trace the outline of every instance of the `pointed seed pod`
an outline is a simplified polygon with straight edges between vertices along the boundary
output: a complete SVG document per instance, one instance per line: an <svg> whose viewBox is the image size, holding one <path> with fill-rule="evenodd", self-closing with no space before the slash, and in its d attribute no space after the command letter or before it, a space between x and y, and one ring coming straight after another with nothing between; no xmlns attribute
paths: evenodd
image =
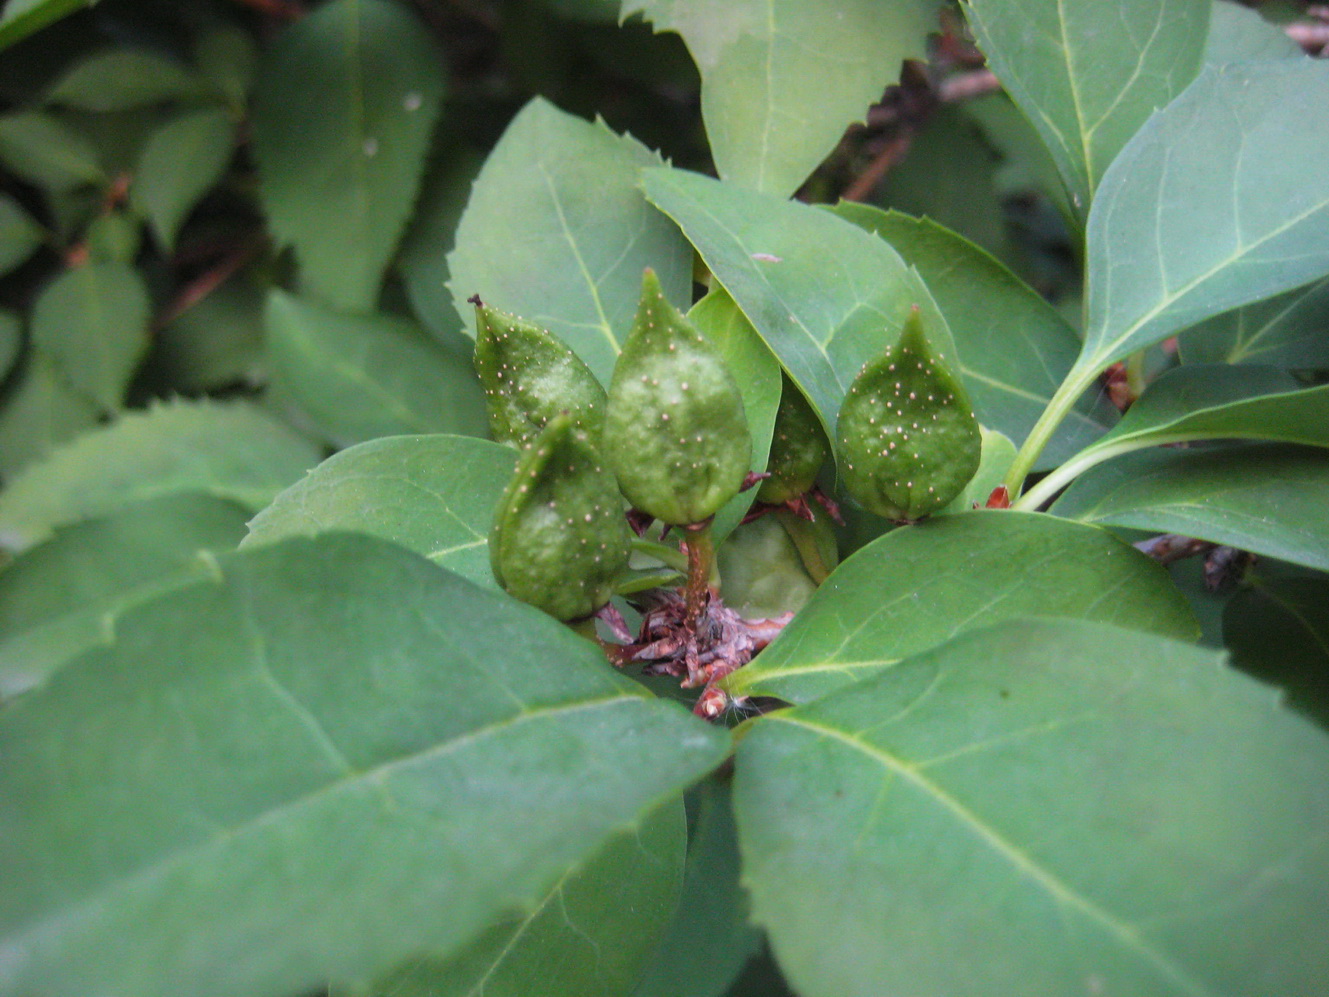
<svg viewBox="0 0 1329 997"><path fill-rule="evenodd" d="M869 510L893 521L913 521L941 509L959 493L978 469L981 447L980 430L959 380L942 365L927 342L919 309L912 309L898 342L881 358L866 365L851 386L839 413L837 440L841 475L848 490Z"/></svg>
<svg viewBox="0 0 1329 997"><path fill-rule="evenodd" d="M704 522L739 491L750 467L751 441L740 392L717 349L705 340L684 316L666 300L654 272L648 269L644 276L642 296L635 322L616 364L608 396L603 447L618 478L619 487L634 507L668 524L683 525Z"/></svg>
<svg viewBox="0 0 1329 997"><path fill-rule="evenodd" d="M767 467L770 477L764 480L756 496L758 501L770 504L781 504L803 495L811 488L829 452L829 446L819 420L800 390L783 374L781 399L777 411Z"/></svg>
<svg viewBox="0 0 1329 997"><path fill-rule="evenodd" d="M554 334L531 323L489 307L475 296L477 333L474 362L485 392L491 432L496 441L522 448L530 444L553 417L564 412L570 415L573 427L597 441L602 431L605 391L581 359Z"/></svg>
<svg viewBox="0 0 1329 997"><path fill-rule="evenodd" d="M556 416L525 452L498 506L488 543L495 580L511 595L565 621L589 616L609 601L616 577L627 567L630 537L616 481L584 434L577 431L568 416Z"/></svg>

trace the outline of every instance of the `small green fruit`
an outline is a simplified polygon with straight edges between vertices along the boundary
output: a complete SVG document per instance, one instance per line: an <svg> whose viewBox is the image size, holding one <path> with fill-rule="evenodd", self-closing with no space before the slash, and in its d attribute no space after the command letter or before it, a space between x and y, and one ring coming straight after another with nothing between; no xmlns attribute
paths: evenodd
<svg viewBox="0 0 1329 997"><path fill-rule="evenodd" d="M758 501L769 504L782 504L803 495L812 487L829 451L825 434L816 415L802 393L785 374L783 378L781 398L776 417L767 468L770 476L764 480L756 496Z"/></svg>
<svg viewBox="0 0 1329 997"><path fill-rule="evenodd" d="M956 497L978 469L981 450L981 432L959 381L934 357L924 333L920 311L915 307L906 322L898 343L880 359L866 364L851 386L840 411L837 429L837 448L843 480L850 493L868 510L895 521L913 521L939 510Z"/></svg>
<svg viewBox="0 0 1329 997"><path fill-rule="evenodd" d="M522 447L529 445L553 417L566 412L575 428L597 441L603 428L605 391L588 368L570 348L549 331L483 304L477 297L471 299L476 306L477 332L474 363L484 388L491 432L496 441Z"/></svg>
<svg viewBox="0 0 1329 997"><path fill-rule="evenodd" d="M603 446L622 490L634 507L673 526L704 522L739 491L750 468L751 441L740 392L718 351L665 299L654 271L646 270L638 313L615 368L609 392Z"/></svg>
<svg viewBox="0 0 1329 997"><path fill-rule="evenodd" d="M489 540L491 564L495 579L510 594L562 620L582 619L600 609L611 597L615 580L628 564L630 536L616 482L584 435L575 429L569 416L555 416L523 456L497 508Z"/></svg>

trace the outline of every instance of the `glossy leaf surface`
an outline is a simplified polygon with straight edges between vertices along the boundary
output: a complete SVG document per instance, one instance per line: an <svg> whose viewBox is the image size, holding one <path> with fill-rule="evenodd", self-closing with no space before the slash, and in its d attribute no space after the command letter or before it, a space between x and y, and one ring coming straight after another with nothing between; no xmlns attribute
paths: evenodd
<svg viewBox="0 0 1329 997"><path fill-rule="evenodd" d="M734 695L771 695L796 703L807 702L844 685L867 678L909 656L946 641L961 632L1014 617L1038 614L1106 622L1183 639L1194 639L1199 631L1190 610L1161 567L1144 555L1106 533L1040 515L1000 510L937 518L894 531L863 548L842 563L768 649L723 684Z"/></svg>
<svg viewBox="0 0 1329 997"><path fill-rule="evenodd" d="M1236 593L1223 611L1223 638L1236 666L1261 679L1286 689L1290 703L1329 728L1329 580L1322 577L1264 579Z"/></svg>
<svg viewBox="0 0 1329 997"><path fill-rule="evenodd" d="M466 298L478 293L487 304L551 330L577 353L606 386L636 311L644 267L654 268L670 301L682 309L689 303L692 253L673 225L643 198L639 184L640 169L659 165L661 159L628 136L618 136L602 123L588 123L537 97L515 117L482 168L457 231L455 248L448 258L454 305L474 336L474 313Z"/></svg>
<svg viewBox="0 0 1329 997"><path fill-rule="evenodd" d="M126 414L109 425L82 434L14 478L0 495L0 535L7 546L23 547L43 538L55 527L84 518L106 514L137 501L182 492L200 492L232 501L252 511L260 508L318 460L316 448L282 424L249 404L177 401Z"/></svg>
<svg viewBox="0 0 1329 997"><path fill-rule="evenodd" d="M442 65L431 40L409 9L388 0L333 0L289 28L267 55L256 91L252 122L254 149L260 171L260 196L274 235L295 248L303 289L331 306L350 311L370 311L377 298L381 276L395 250L415 198L444 88Z"/></svg>
<svg viewBox="0 0 1329 997"><path fill-rule="evenodd" d="M320 985L364 983L423 951L451 956L502 916L527 910L614 834L627 831L723 759L730 738L613 673L594 646L532 610L482 590L381 539L343 535L290 541L218 558L215 576L132 610L121 619L115 643L69 664L49 684L12 703L0 718L4 797L25 799L25 807L3 812L3 864L12 870L0 908L4 990L122 995L294 993Z"/></svg>
<svg viewBox="0 0 1329 997"><path fill-rule="evenodd" d="M244 545L270 542L292 535L308 535L340 529L366 533L397 543L483 587L497 588L490 569L488 536L497 504L512 474L518 457L511 448L479 439L439 435L378 439L355 446L330 457L282 493L254 518Z"/></svg>
<svg viewBox="0 0 1329 997"><path fill-rule="evenodd" d="M439 345L411 323L388 315L346 315L279 291L272 291L265 310L268 356L275 378L323 433L340 447L381 436L431 432L484 435L486 428L481 391L469 363Z"/></svg>
<svg viewBox="0 0 1329 997"><path fill-rule="evenodd" d="M81 522L58 530L53 538L23 553L0 574L0 699L8 698L43 680L46 675L78 653L112 638L116 618L128 607L210 573L210 563L196 555L201 549L229 550L244 536L245 511L232 503L202 495L180 494L132 505L108 517Z"/></svg>
<svg viewBox="0 0 1329 997"><path fill-rule="evenodd" d="M1085 622L1020 620L968 634L816 703L761 718L738 746L736 791L740 838L755 919L767 927L781 965L803 997L865 997L883 994L1061 997L1074 993L1247 997L1315 992L1329 976L1329 957L1319 929L1329 911L1329 842L1317 830L1329 819L1329 738L1281 705L1275 692L1223 666L1218 654L1150 635Z"/></svg>
<svg viewBox="0 0 1329 997"><path fill-rule="evenodd" d="M900 76L902 59L926 59L926 36L937 28L936 5L932 0L898 0L884 5L876 0L851 0L837 4L832 17L821 5L792 0L624 0L623 15L642 13L658 30L681 33L702 75L702 114L719 175L724 180L784 197L792 194L833 149L850 123L863 120L868 107Z"/></svg>
<svg viewBox="0 0 1329 997"><path fill-rule="evenodd" d="M1247 363L1268 364L1294 369L1329 367L1329 338L1322 333L1329 324L1329 278L1324 278L1305 287L1215 316L1183 332L1179 337L1181 357L1186 363Z"/></svg>
<svg viewBox="0 0 1329 997"><path fill-rule="evenodd" d="M1329 67L1312 60L1281 60L1206 68L1188 91L1145 123L1105 176L1087 231L1088 323L1082 366L1095 369L1206 318L1304 284L1329 272L1329 244L1321 237L1329 218L1329 173L1317 167L1329 159L1329 130L1302 128L1301 123L1329 101Z"/></svg>
<svg viewBox="0 0 1329 997"><path fill-rule="evenodd" d="M686 171L658 169L645 171L643 183L648 197L678 223L710 268L812 403L831 435L841 400L863 364L877 357L896 339L913 304L920 305L927 314L933 347L948 363L955 354L949 331L922 281L886 242L824 210L737 188Z"/></svg>
<svg viewBox="0 0 1329 997"><path fill-rule="evenodd" d="M660 923L671 916L677 903L687 838L682 802L677 798L643 819L640 826L611 838L585 865L566 873L527 915L498 923L450 960L420 959L374 988L374 997L472 997L481 993L489 997L619 997L629 991L653 945Z"/></svg>
<svg viewBox="0 0 1329 997"><path fill-rule="evenodd" d="M968 0L968 19L991 68L1040 134L1055 159L1077 217L1083 219L1110 163L1152 112L1165 105L1191 82L1202 64L1211 0L1121 0L1107 5L1097 0Z"/></svg>
<svg viewBox="0 0 1329 997"><path fill-rule="evenodd" d="M1092 523L1179 534L1220 543L1329 571L1329 455L1320 449L1268 444L1238 444L1206 448L1139 451L1119 457L1087 472L1051 507L1053 514Z"/></svg>

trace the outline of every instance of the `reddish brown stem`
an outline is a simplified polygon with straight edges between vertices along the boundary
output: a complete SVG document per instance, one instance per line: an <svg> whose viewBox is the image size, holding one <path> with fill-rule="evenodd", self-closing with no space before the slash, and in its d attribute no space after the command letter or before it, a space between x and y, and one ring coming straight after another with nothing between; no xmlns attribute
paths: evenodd
<svg viewBox="0 0 1329 997"><path fill-rule="evenodd" d="M686 610L684 620L685 630L693 631L705 610L710 598L710 577L715 555L711 528L712 520L708 519L704 523L688 526L684 543L688 560L688 575L685 591Z"/></svg>
<svg viewBox="0 0 1329 997"><path fill-rule="evenodd" d="M264 247L265 241L261 238L255 238L246 241L231 252L216 265L183 287L157 318L153 328L160 330L199 303L255 258Z"/></svg>

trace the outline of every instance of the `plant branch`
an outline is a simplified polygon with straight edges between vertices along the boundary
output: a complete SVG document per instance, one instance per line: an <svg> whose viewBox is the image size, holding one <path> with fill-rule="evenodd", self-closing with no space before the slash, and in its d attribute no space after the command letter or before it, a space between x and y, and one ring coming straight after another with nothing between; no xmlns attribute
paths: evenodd
<svg viewBox="0 0 1329 997"><path fill-rule="evenodd" d="M1050 400L1021 447L1004 480L1009 494L1013 499L1020 496L1024 481L1038 458L1060 424L1072 409L1083 392L1092 385L1097 377L1097 366L1086 366L1072 370ZM1014 502L1013 507L1024 508L1019 502Z"/></svg>
<svg viewBox="0 0 1329 997"><path fill-rule="evenodd" d="M206 298L258 255L267 243L261 236L243 242L214 266L184 286L175 297L158 316L154 323L154 330L160 330Z"/></svg>
<svg viewBox="0 0 1329 997"><path fill-rule="evenodd" d="M713 519L709 519L702 523L687 527L685 543L688 562L688 576L684 594L686 607L684 627L692 631L701 618L709 601L711 572L714 563L715 551L711 529Z"/></svg>
<svg viewBox="0 0 1329 997"><path fill-rule="evenodd" d="M842 193L842 198L851 201L861 201L867 198L890 169L904 157L912 141L912 132L906 129L889 141L868 165Z"/></svg>

